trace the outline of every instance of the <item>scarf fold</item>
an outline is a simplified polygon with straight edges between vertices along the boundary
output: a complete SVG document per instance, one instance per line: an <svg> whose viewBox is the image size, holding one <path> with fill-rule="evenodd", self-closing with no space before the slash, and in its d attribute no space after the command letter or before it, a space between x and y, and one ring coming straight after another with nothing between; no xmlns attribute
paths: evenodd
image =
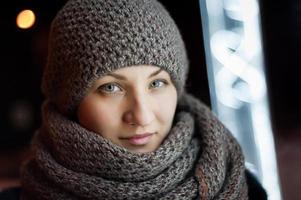
<svg viewBox="0 0 301 200"><path fill-rule="evenodd" d="M207 107L198 100L189 95L184 95L179 104L172 129L159 148L153 152L147 153L134 153L116 145L101 136L82 127L77 123L60 114L52 104L46 101L43 106L43 124L34 136L32 145L34 156L24 164L22 170L22 183L23 191L21 199L162 199L247 199L247 188L244 173L244 160L240 147L225 127L215 118Z"/></svg>

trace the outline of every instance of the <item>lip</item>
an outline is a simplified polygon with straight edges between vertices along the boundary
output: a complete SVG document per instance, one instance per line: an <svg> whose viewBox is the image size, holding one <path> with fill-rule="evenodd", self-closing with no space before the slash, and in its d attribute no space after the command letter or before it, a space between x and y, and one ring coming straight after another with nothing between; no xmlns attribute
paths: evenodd
<svg viewBox="0 0 301 200"><path fill-rule="evenodd" d="M125 139L129 141L130 144L135 145L144 145L148 143L151 139L151 137L155 134L153 133L145 133L141 134L137 134L131 137L125 138Z"/></svg>

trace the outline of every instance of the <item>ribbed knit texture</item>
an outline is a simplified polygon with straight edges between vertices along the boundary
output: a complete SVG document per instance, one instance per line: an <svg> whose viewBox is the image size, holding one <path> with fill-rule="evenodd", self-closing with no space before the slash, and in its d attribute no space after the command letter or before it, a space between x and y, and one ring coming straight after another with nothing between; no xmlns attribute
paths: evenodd
<svg viewBox="0 0 301 200"><path fill-rule="evenodd" d="M45 103L43 109L43 125L35 137L33 145L34 156L22 168L22 199L47 199L51 200L64 199L197 199L211 199L244 200L248 199L243 156L240 147L224 126L214 117L208 108L196 99L188 95L184 95L179 105L174 124L168 136L156 151L149 153L132 153L121 147L117 146L95 133L88 131L59 113L49 102Z"/></svg>
<svg viewBox="0 0 301 200"><path fill-rule="evenodd" d="M89 89L95 80L119 68L137 65L155 65L167 71L176 87L179 96L182 94L188 68L188 62L185 47L179 31L175 23L163 6L155 0L69 0L65 6L60 10L52 23L51 28L49 44L49 52L47 64L44 70L44 74L42 84L42 90L46 97L57 106L62 113L67 114L71 114L75 112L78 105Z"/></svg>

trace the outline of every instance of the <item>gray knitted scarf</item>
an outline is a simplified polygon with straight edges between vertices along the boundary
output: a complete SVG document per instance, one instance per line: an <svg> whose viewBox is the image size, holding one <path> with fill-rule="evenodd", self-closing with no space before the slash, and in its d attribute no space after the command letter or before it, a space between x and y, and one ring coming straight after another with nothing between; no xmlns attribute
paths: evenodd
<svg viewBox="0 0 301 200"><path fill-rule="evenodd" d="M75 122L63 116L50 103L45 102L43 108L43 122L42 126L35 136L32 144L34 155L24 165L22 169L22 199L49 199L53 200L64 199L178 199L248 199L243 156L240 147L224 126L213 116L209 109L198 100L186 94L180 102L173 126L168 136L156 151L149 153L133 153L112 143L99 135L89 131L83 128Z"/></svg>

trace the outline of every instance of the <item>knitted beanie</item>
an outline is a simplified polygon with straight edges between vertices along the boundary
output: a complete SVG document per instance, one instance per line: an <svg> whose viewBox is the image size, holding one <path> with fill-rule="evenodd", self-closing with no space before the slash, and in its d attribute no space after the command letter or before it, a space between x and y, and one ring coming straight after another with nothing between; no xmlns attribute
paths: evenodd
<svg viewBox="0 0 301 200"><path fill-rule="evenodd" d="M69 0L57 14L52 22L50 32L48 57L42 80L42 90L46 98L56 106L63 114L74 114L79 104L95 81L103 76L120 68L137 65L150 65L157 66L165 70L169 73L180 97L183 92L188 69L188 61L184 44L177 26L167 11L160 3L155 0Z"/></svg>

